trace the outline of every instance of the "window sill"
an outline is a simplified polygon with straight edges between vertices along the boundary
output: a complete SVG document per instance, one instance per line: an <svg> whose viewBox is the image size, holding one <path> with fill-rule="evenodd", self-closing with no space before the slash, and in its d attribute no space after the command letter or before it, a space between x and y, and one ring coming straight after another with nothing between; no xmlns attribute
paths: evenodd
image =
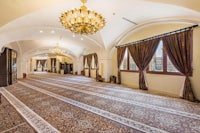
<svg viewBox="0 0 200 133"><path fill-rule="evenodd" d="M185 76L181 73L173 72L159 72L147 71L147 74L157 74L164 75L168 75L181 76Z"/></svg>
<svg viewBox="0 0 200 133"><path fill-rule="evenodd" d="M145 73L150 74L155 74L166 75L179 76L185 76L183 74L175 72L158 72L148 71ZM120 72L128 72L139 73L139 71L137 70L120 70Z"/></svg>
<svg viewBox="0 0 200 133"><path fill-rule="evenodd" d="M136 70L120 70L120 72L133 72L138 73L140 71Z"/></svg>

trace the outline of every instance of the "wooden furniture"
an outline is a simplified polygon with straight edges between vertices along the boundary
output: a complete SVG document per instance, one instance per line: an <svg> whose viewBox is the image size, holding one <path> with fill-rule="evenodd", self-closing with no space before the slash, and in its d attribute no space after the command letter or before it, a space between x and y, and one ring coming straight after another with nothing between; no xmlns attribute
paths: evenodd
<svg viewBox="0 0 200 133"><path fill-rule="evenodd" d="M17 80L17 55L16 51L13 50L8 48L5 48L3 52L2 54L1 52L0 59L0 87L5 86L11 85L12 84L16 82Z"/></svg>

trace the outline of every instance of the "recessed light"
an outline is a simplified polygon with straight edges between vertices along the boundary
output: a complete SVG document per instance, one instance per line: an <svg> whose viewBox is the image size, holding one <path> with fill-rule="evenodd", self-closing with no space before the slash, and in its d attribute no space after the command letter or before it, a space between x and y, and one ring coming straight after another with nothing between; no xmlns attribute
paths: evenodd
<svg viewBox="0 0 200 133"><path fill-rule="evenodd" d="M72 37L75 37L75 34L73 34Z"/></svg>
<svg viewBox="0 0 200 133"><path fill-rule="evenodd" d="M56 32L53 30L50 32L53 34Z"/></svg>
<svg viewBox="0 0 200 133"><path fill-rule="evenodd" d="M43 31L41 30L38 32L43 33Z"/></svg>
<svg viewBox="0 0 200 133"><path fill-rule="evenodd" d="M82 36L80 39L83 40Z"/></svg>

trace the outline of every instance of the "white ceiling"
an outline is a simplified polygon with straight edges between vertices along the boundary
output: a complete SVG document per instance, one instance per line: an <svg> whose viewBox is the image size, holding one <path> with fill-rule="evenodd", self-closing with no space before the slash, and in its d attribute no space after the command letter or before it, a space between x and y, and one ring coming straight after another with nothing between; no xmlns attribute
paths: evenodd
<svg viewBox="0 0 200 133"><path fill-rule="evenodd" d="M86 36L82 36L83 40L80 40L81 36L77 35L74 38L72 33L64 28L59 21L59 18L62 12L69 10L73 8L78 8L81 6L81 2L78 0L58 0L57 2L54 0L50 2L45 6L44 2L42 2L35 0L29 0L30 4L26 1L27 4L25 8L23 4L23 0L16 0L16 4L11 0L6 0L7 2L1 0L0 4L3 8L1 8L8 11L1 11L1 15L4 21L0 23L2 25L0 28L0 47L6 44L12 45L16 45L20 48L22 53L27 53L36 51L40 49L45 49L54 47L56 43L59 43L60 47L66 50L68 54L74 57L78 57L86 50L98 51L99 50L106 50L110 48L123 36L128 32L135 27L139 27L140 25L144 25L150 22L154 22L154 23L163 19L163 20L167 21L167 19L176 21L187 22L186 20L191 21L191 23L200 23L200 13L198 9L195 5L200 3L200 1L194 0L192 4L194 4L194 10L188 0L183 7L183 1L178 0L174 3L164 3L168 0L122 0L88 0L86 5L89 9L94 10L102 14L106 20L106 24L104 28L99 32L94 35ZM136 25L127 21L121 18L126 18L136 23ZM16 5L20 6L17 8L14 6ZM178 5L177 1L179 1L180 5ZM9 17L6 20L6 15ZM9 8L13 8L10 11ZM11 14L13 12L13 18ZM7 6L8 9L5 8Z"/></svg>

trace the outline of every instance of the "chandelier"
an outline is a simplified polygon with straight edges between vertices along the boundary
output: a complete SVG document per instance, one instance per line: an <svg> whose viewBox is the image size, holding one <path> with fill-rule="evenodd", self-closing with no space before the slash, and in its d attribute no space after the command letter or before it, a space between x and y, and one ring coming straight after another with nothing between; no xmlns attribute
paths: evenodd
<svg viewBox="0 0 200 133"><path fill-rule="evenodd" d="M56 55L63 55L65 51L60 49L59 46L58 42L55 47L56 48L50 49L50 52Z"/></svg>
<svg viewBox="0 0 200 133"><path fill-rule="evenodd" d="M94 11L88 10L86 6L84 6L84 3L86 3L87 0L81 0L81 1L83 4L80 8L81 9L73 9L65 12L61 14L60 19L60 21L64 27L72 32L80 34L85 34L85 35L89 34L93 34L100 30L104 27L105 23L105 20L101 15Z"/></svg>

